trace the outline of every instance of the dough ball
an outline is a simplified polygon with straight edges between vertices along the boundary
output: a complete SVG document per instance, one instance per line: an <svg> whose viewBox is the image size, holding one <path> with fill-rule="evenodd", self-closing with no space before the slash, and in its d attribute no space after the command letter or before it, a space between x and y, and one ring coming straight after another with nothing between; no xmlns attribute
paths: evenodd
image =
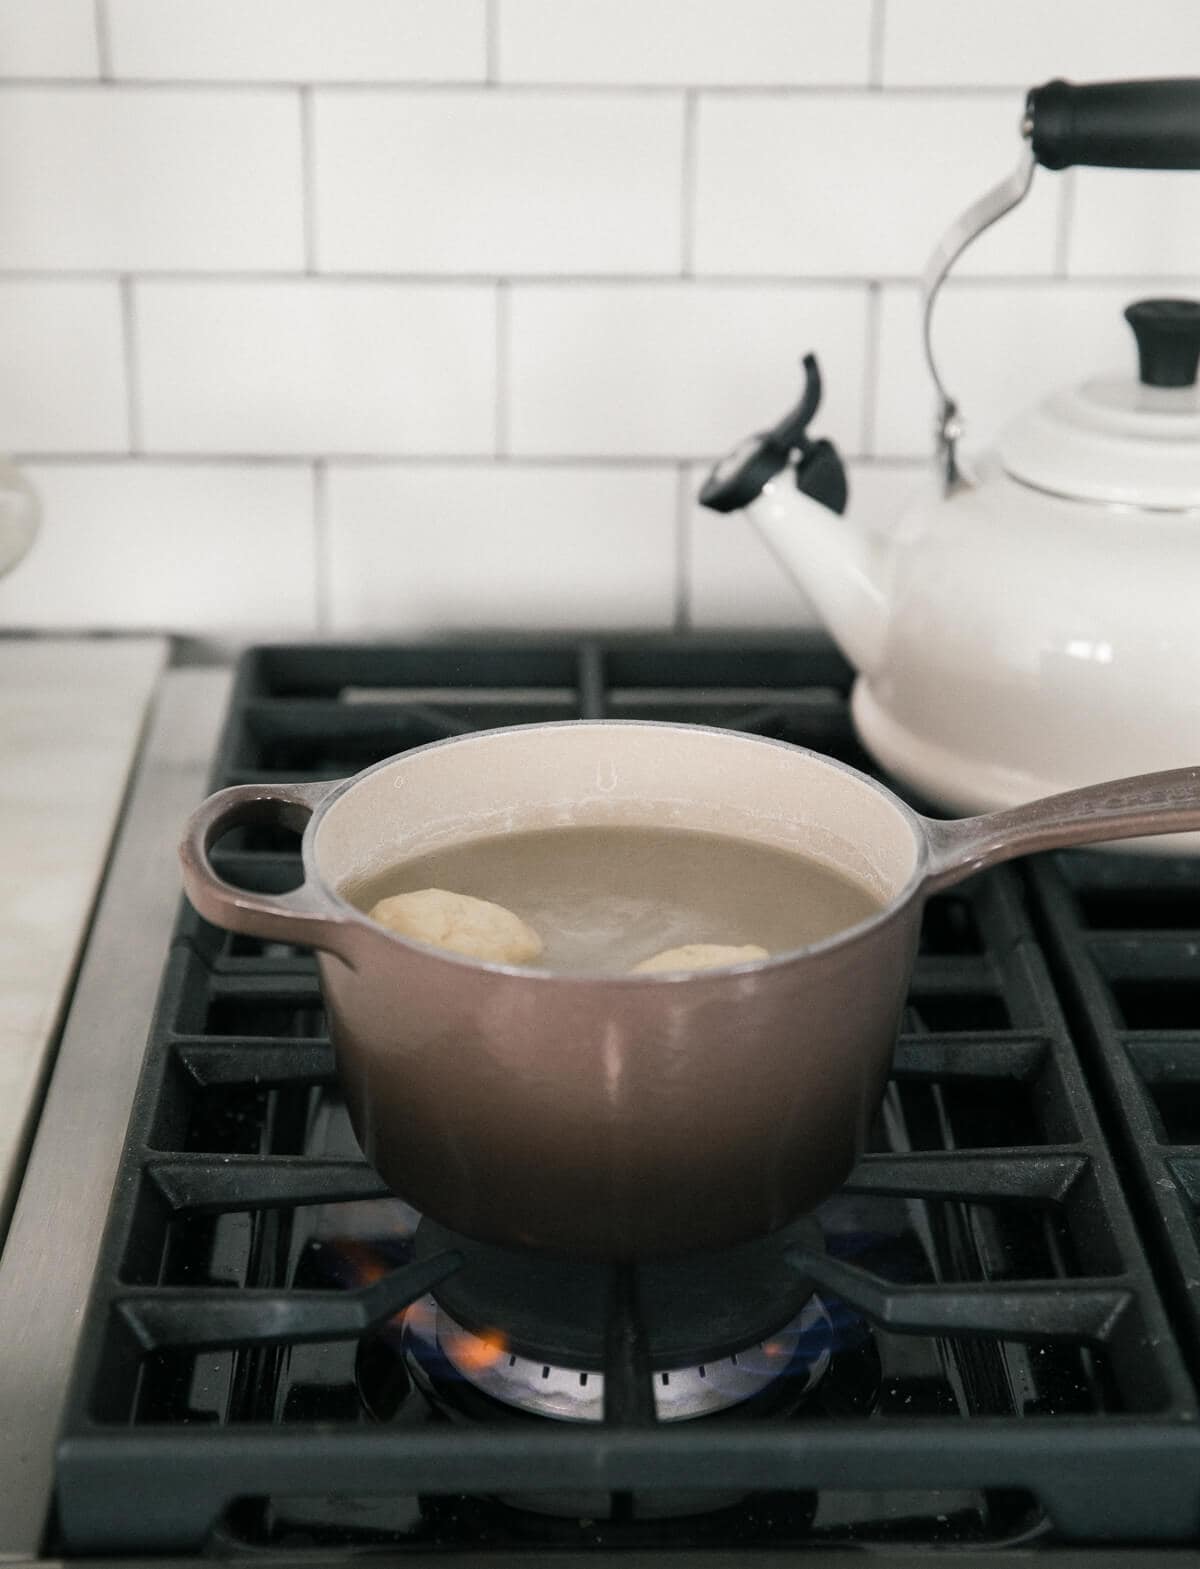
<svg viewBox="0 0 1200 1569"><path fill-rule="evenodd" d="M520 965L532 962L541 954L544 946L538 934L515 913L495 903L442 889L430 888L383 898L369 912L371 918L399 935L458 954L490 962Z"/></svg>
<svg viewBox="0 0 1200 1569"><path fill-rule="evenodd" d="M685 945L663 951L634 965L630 973L647 973L668 971L697 970L736 965L769 958L768 950L753 944L739 946L699 943Z"/></svg>

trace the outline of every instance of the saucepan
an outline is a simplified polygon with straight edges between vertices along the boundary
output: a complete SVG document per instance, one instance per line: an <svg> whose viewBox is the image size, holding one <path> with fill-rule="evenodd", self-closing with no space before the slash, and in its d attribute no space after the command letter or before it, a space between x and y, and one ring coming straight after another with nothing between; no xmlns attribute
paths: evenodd
<svg viewBox="0 0 1200 1569"><path fill-rule="evenodd" d="M340 1082L362 1151L397 1195L452 1230L491 1243L597 1258L629 1259L729 1246L783 1226L835 1191L853 1167L885 1087L927 897L981 868L1026 852L1200 827L1200 766L1100 784L986 816L947 821L924 818L877 781L824 755L784 743L702 726L583 720L485 731L410 750L338 783L240 785L212 795L192 816L181 849L186 891L203 918L237 932L315 948ZM865 921L806 948L731 968L686 973L575 975L477 961L410 941L369 920L339 890L408 857L496 833L592 824L687 828L731 835L804 853L875 891L880 907ZM209 850L229 830L256 822L302 830L303 885L281 896L242 891L215 872Z"/></svg>

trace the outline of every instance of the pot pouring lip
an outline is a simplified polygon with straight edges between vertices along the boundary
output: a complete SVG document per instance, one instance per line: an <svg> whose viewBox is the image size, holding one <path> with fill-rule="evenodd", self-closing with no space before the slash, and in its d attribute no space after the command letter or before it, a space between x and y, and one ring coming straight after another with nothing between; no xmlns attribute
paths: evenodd
<svg viewBox="0 0 1200 1569"><path fill-rule="evenodd" d="M784 969L801 960L860 945L904 912L929 879L930 848L926 820L884 784L863 771L823 753L777 738L749 734L719 726L656 720L574 719L495 727L439 739L386 757L355 774L333 783L315 807L302 835L301 853L306 885L317 887L323 899L337 909L339 920L363 929L426 960L452 965L462 970L566 988L614 987L643 989L752 980ZM913 869L903 886L872 915L814 943L772 954L767 958L708 970L597 974L553 970L481 960L406 938L376 922L324 880L316 867L315 842L326 814L356 787L400 761L442 748L484 744L493 737L599 727L678 732L719 737L732 743L769 747L814 759L820 765L870 787L902 818L912 835L916 852Z"/></svg>

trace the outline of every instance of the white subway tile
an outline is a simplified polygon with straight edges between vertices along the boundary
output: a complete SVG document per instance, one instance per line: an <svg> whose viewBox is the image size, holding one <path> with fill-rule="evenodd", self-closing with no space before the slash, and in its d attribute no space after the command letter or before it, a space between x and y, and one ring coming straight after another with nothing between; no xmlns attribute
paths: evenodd
<svg viewBox="0 0 1200 1569"><path fill-rule="evenodd" d="M285 91L212 91L83 87L11 89L0 94L0 188L4 192L0 242L0 268L152 269L288 268L302 263L302 235L299 106L295 95Z"/></svg>
<svg viewBox="0 0 1200 1569"><path fill-rule="evenodd" d="M482 79L486 66L485 0L202 0L107 0L115 74L135 78L298 81L406 81Z"/></svg>
<svg viewBox="0 0 1200 1569"><path fill-rule="evenodd" d="M483 453L492 451L495 391L495 302L492 287L308 281L183 283L161 280L138 283L135 295L145 445L151 451L269 454L324 453Z"/></svg>
<svg viewBox="0 0 1200 1569"><path fill-rule="evenodd" d="M5 0L0 7L0 78L85 78L97 76L99 68L96 29L96 0Z"/></svg>
<svg viewBox="0 0 1200 1569"><path fill-rule="evenodd" d="M698 630L810 627L819 624L819 617L811 602L780 566L745 513L717 514L695 505L688 522L687 563L687 598L689 626ZM697 470L696 489L705 471Z"/></svg>
<svg viewBox="0 0 1200 1569"><path fill-rule="evenodd" d="M1115 284L1053 282L1011 286L987 284L949 285L938 307L933 333L941 371L968 424L967 447L988 445L1008 420L1052 390L1103 374L1137 376L1133 334L1121 315L1128 302L1157 291L1152 279ZM883 291L874 450L885 456L929 454L932 450L935 397L920 348L919 302L916 289L898 286ZM1200 276L1184 282L1179 292L1193 292L1200 287Z"/></svg>
<svg viewBox="0 0 1200 1569"><path fill-rule="evenodd" d="M315 130L319 263L326 270L461 273L676 272L680 265L683 105L680 95L534 94L463 90L440 93L321 92L316 99Z"/></svg>
<svg viewBox="0 0 1200 1569"><path fill-rule="evenodd" d="M510 427L512 450L523 454L715 457L749 432L774 422L800 394L799 357L816 348L827 373L827 400L818 425L851 452L860 445L867 291L858 287L702 285L681 283L617 286L534 285L513 287L511 300Z"/></svg>
<svg viewBox="0 0 1200 1569"><path fill-rule="evenodd" d="M1200 53L1200 9L1193 0L1142 0L1135 6L1119 0L1007 0L892 0L885 9L883 79L885 86L945 84L1035 86L1057 75L1080 81L1174 75L1195 70Z"/></svg>
<svg viewBox="0 0 1200 1569"><path fill-rule="evenodd" d="M116 283L68 281L0 282L0 452L90 452L124 450L128 446L127 407L120 300Z"/></svg>
<svg viewBox="0 0 1200 1569"><path fill-rule="evenodd" d="M316 628L311 472L307 466L165 465L126 462L30 466L27 472L44 506L41 530L29 555L0 585L0 625L67 628L155 628L181 633L263 635L284 631L307 634Z"/></svg>
<svg viewBox="0 0 1200 1569"><path fill-rule="evenodd" d="M1075 191L1068 255L1068 271L1078 275L1119 275L1170 276L1200 272L1200 174L1192 172L1105 170L1087 168L1074 171Z"/></svg>
<svg viewBox="0 0 1200 1569"><path fill-rule="evenodd" d="M669 628L674 614L675 470L538 467L500 463L481 465L332 466L328 475L332 619L335 630L351 633L368 631L403 637L443 631Z"/></svg>
<svg viewBox="0 0 1200 1569"><path fill-rule="evenodd" d="M862 94L797 97L702 96L699 109L695 217L695 269L698 274L853 275L874 277L919 274L944 229L972 201L1015 166L1021 146L1016 127L1021 102L991 97ZM1045 273L1053 269L1060 181L1039 180L1023 208L984 236L962 261L965 272Z"/></svg>
<svg viewBox="0 0 1200 1569"><path fill-rule="evenodd" d="M701 7L686 0L504 0L499 7L499 79L514 82L785 85L866 83L868 74L870 11L868 0L840 0L835 7L818 0L712 0Z"/></svg>
<svg viewBox="0 0 1200 1569"><path fill-rule="evenodd" d="M689 519L688 560L688 604L690 625L700 631L748 628L790 628L820 624L820 617L805 594L779 564L745 514L717 514L696 504ZM921 481L923 470L908 463L850 463L850 508L855 520L870 528L886 529ZM708 470L698 466L689 478L694 492L698 492Z"/></svg>

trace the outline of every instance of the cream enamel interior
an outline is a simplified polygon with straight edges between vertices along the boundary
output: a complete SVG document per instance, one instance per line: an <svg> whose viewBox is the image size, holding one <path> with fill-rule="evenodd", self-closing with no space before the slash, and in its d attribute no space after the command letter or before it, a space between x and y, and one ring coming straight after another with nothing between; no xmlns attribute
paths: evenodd
<svg viewBox="0 0 1200 1569"><path fill-rule="evenodd" d="M349 788L323 815L314 838L315 866L324 884L336 890L413 856L445 846L506 832L579 825L669 826L735 835L804 853L860 882L889 903L909 883L916 866L920 845L912 822L881 790L827 760L793 747L704 727L600 721L522 727L481 733L419 749L382 764Z"/></svg>

